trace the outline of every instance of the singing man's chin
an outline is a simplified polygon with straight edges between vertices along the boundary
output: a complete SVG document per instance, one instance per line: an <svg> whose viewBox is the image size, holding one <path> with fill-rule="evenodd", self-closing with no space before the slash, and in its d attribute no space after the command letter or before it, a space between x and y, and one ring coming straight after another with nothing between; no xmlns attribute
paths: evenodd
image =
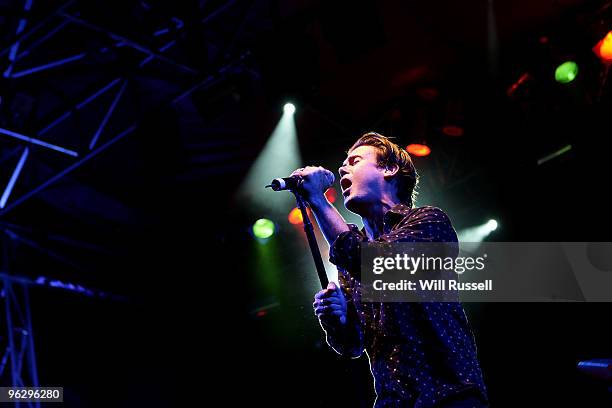
<svg viewBox="0 0 612 408"><path fill-rule="evenodd" d="M358 213L359 204L357 200L353 197L349 195L350 196L345 197L344 200L344 204L346 209L354 213Z"/></svg>

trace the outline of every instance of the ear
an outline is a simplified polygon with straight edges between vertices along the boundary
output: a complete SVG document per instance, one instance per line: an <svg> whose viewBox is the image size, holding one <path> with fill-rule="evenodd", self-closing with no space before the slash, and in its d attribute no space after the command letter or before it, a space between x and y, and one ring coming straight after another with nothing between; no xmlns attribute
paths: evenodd
<svg viewBox="0 0 612 408"><path fill-rule="evenodd" d="M399 165L395 164L391 164L393 165L389 165L384 169L383 174L385 179L388 180L392 179L398 172L399 170Z"/></svg>

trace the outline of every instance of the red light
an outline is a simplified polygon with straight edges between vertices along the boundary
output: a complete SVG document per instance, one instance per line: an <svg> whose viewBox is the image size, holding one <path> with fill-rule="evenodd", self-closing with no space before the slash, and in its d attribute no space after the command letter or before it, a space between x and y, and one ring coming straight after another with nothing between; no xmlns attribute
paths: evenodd
<svg viewBox="0 0 612 408"><path fill-rule="evenodd" d="M458 137L463 136L464 132L463 128L459 126L453 125L445 125L447 126L443 126L442 131L445 135L452 137Z"/></svg>
<svg viewBox="0 0 612 408"><path fill-rule="evenodd" d="M414 84L420 80L425 77L429 70L427 66L418 66L401 72L394 77L392 81L392 86L397 87L401 87Z"/></svg>
<svg viewBox="0 0 612 408"><path fill-rule="evenodd" d="M510 97L514 96L514 95L519 88L523 86L526 82L531 80L532 79L533 79L530 73L526 72L521 75L517 81L510 86L507 90L507 95Z"/></svg>
<svg viewBox="0 0 612 408"><path fill-rule="evenodd" d="M330 203L334 203L336 201L337 197L337 193L335 189L333 188L329 188L325 193L325 195L327 199Z"/></svg>
<svg viewBox="0 0 612 408"><path fill-rule="evenodd" d="M407 150L409 154L420 157L424 157L429 155L431 153L431 149L427 146L423 144L411 144L407 146L406 150Z"/></svg>
<svg viewBox="0 0 612 408"><path fill-rule="evenodd" d="M299 208L295 207L290 212L288 216L288 219L290 223L294 225L298 225L303 223L303 220L301 212Z"/></svg>
<svg viewBox="0 0 612 408"><path fill-rule="evenodd" d="M435 88L429 87L425 87L417 90L417 94L423 99L426 101L432 101L436 99L439 95L439 91Z"/></svg>
<svg viewBox="0 0 612 408"><path fill-rule="evenodd" d="M593 48L594 53L605 63L608 64L612 63L612 30L607 35L596 44Z"/></svg>
<svg viewBox="0 0 612 408"><path fill-rule="evenodd" d="M256 313L257 318L258 317L262 317L266 315L268 313L264 310L261 310Z"/></svg>

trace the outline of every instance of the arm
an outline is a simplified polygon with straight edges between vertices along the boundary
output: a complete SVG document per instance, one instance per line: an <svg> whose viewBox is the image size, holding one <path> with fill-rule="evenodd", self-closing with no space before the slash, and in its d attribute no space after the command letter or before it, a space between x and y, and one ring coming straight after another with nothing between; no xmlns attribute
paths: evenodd
<svg viewBox="0 0 612 408"><path fill-rule="evenodd" d="M337 353L346 357L357 358L363 353L363 333L360 328L359 319L351 299L348 300L343 291L331 281L327 288L317 293L313 305L316 314L319 319L319 322L326 335L326 341L331 348Z"/></svg>
<svg viewBox="0 0 612 408"><path fill-rule="evenodd" d="M335 207L327 200L324 194L319 195L321 196L316 197L310 201L311 207L316 218L318 224L330 247L336 239L341 233L350 230L346 222Z"/></svg>
<svg viewBox="0 0 612 408"><path fill-rule="evenodd" d="M333 181L333 174L322 167L317 167L310 166L296 170L291 174L303 177L302 193L304 199L309 203L318 224L329 245L333 243L340 233L350 230L345 220L331 203L327 199L324 193Z"/></svg>

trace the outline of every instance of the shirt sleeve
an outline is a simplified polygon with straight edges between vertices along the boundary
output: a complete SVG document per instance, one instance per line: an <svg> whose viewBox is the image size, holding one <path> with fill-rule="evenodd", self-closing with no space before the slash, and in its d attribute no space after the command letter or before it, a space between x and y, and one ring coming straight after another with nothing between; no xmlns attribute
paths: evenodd
<svg viewBox="0 0 612 408"><path fill-rule="evenodd" d="M361 242L365 241L365 237L355 224L348 224L349 228L349 231L342 232L330 246L330 262L343 269L350 271L355 271L359 270Z"/></svg>

